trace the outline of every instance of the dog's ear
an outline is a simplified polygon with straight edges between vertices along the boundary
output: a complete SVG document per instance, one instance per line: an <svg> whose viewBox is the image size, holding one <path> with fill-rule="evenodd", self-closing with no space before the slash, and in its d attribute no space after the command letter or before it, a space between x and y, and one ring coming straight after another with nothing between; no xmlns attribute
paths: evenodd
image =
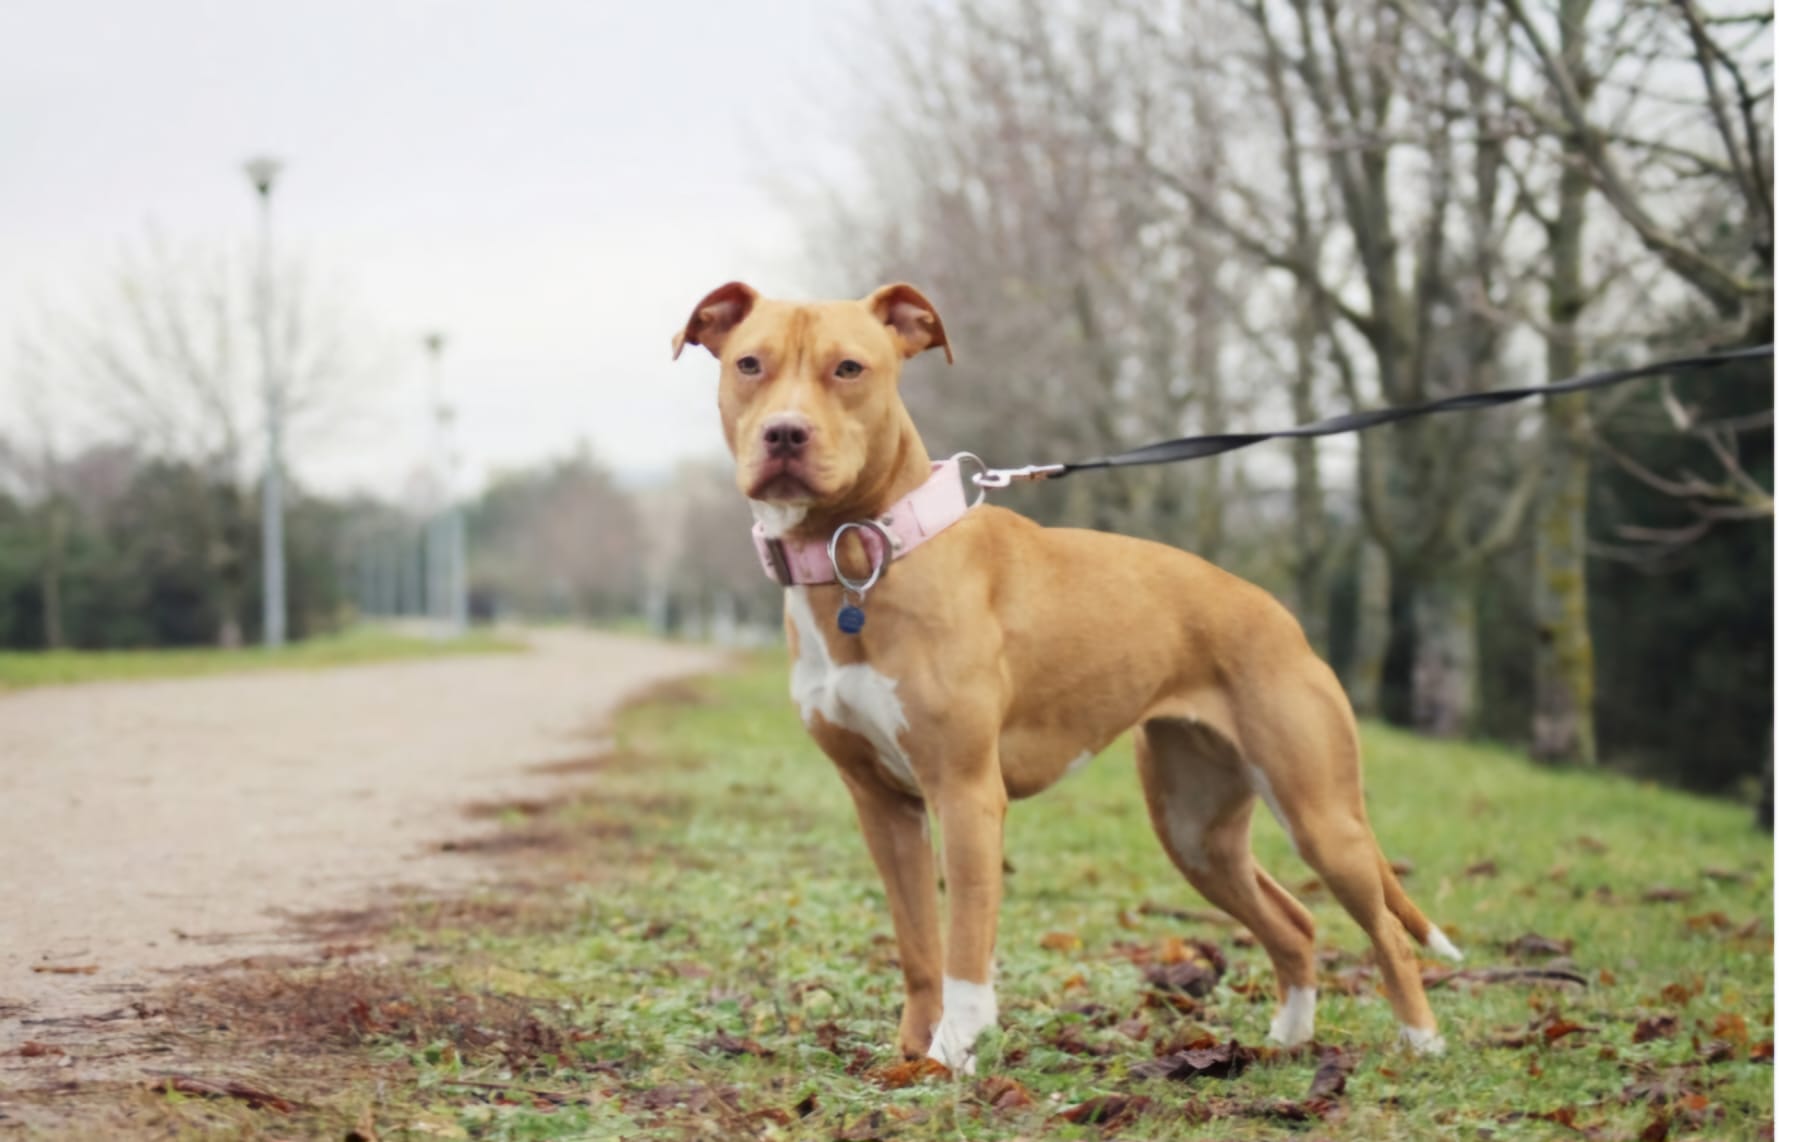
<svg viewBox="0 0 1796 1142"><path fill-rule="evenodd" d="M712 291L695 307L683 329L675 334L672 343L673 357L676 361L687 344L702 344L716 356L720 355L722 344L729 331L742 321L759 297L755 290L741 282L730 282Z"/></svg>
<svg viewBox="0 0 1796 1142"><path fill-rule="evenodd" d="M933 304L915 287L901 282L881 287L866 299L866 303L877 318L891 329L904 357L908 358L932 348L941 347L949 364L953 363L953 354L942 322Z"/></svg>

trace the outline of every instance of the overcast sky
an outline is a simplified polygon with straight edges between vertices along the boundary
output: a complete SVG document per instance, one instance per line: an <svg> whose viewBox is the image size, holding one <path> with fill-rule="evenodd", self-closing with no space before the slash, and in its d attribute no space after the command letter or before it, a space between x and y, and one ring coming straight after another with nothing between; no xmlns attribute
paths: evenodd
<svg viewBox="0 0 1796 1142"><path fill-rule="evenodd" d="M254 202L240 161L265 151L289 162L275 193L277 241L339 279L396 349L393 381L376 406L376 431L297 463L308 482L334 490L394 488L421 455L424 364L416 338L428 327L447 330L446 374L470 481L588 440L613 465L638 475L684 456L721 454L708 354L669 364L668 338L708 288L736 276L778 293L813 287L793 251L794 214L769 191L843 138L834 115L847 5L810 0L761 5L699 0L498 3L325 0L279 4L193 0L61 0L5 6L0 32L0 363L11 353L12 324L43 298L66 303L91 293L122 245L157 227L178 239L245 241L253 234ZM0 423L13 414L6 369L0 366Z"/></svg>

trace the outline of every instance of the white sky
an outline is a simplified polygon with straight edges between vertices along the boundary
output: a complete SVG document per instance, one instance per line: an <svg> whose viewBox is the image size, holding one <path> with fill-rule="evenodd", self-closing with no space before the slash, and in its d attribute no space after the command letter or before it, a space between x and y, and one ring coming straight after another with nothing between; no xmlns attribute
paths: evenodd
<svg viewBox="0 0 1796 1142"><path fill-rule="evenodd" d="M422 330L447 330L446 391L462 412L457 429L469 484L589 438L602 458L630 474L665 468L680 456L721 455L708 354L669 364L668 340L692 304L715 284L740 276L771 292L807 292L793 237L794 216L768 188L811 177L838 136L842 45L856 14L826 0L785 0L777 6L699 0L472 3L459 0L314 0L276 5L238 0L63 0L6 6L0 21L0 425L13 414L5 365L15 322L40 301L90 296L120 248L155 225L174 238L245 242L253 235L254 199L239 164L252 153L274 153L290 164L275 192L277 242L350 286L399 366L376 405L376 431L295 463L314 487L392 491L424 453Z"/></svg>

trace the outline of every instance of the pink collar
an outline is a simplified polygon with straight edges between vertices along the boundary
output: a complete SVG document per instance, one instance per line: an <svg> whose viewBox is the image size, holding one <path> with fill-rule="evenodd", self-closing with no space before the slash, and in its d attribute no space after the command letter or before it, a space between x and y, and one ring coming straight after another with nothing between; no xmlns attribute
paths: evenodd
<svg viewBox="0 0 1796 1142"><path fill-rule="evenodd" d="M868 536L879 536L891 546L880 560L882 567L908 554L958 521L969 511L957 457L933 463L930 478L875 519L864 521L859 533L865 543ZM829 539L797 540L769 537L758 521L751 531L764 572L781 586L826 584L839 581L829 558Z"/></svg>

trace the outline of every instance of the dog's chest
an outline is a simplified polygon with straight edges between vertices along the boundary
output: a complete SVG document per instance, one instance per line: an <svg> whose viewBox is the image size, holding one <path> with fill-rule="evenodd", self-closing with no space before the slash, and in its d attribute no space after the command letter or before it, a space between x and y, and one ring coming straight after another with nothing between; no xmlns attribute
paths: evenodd
<svg viewBox="0 0 1796 1142"><path fill-rule="evenodd" d="M808 727L819 717L840 728L858 735L868 742L882 766L901 787L914 793L918 789L913 768L898 736L909 728L896 680L863 663L839 665L830 658L827 640L803 588L787 588L786 609L793 622L797 638L797 653L792 664L791 695Z"/></svg>

